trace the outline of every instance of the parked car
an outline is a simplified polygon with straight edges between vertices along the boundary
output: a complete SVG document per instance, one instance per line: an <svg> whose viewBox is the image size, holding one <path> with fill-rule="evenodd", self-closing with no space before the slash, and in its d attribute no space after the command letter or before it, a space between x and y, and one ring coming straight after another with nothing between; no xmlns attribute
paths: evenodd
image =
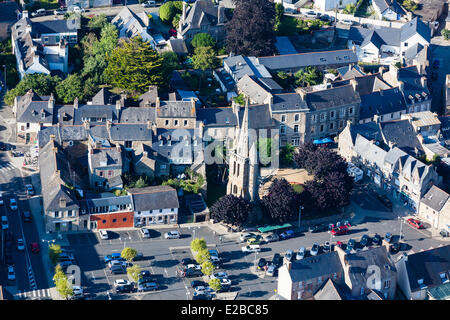
<svg viewBox="0 0 450 320"><path fill-rule="evenodd" d="M79 13L84 13L85 11L84 9L77 6L74 6L69 9L70 12Z"/></svg>
<svg viewBox="0 0 450 320"><path fill-rule="evenodd" d="M336 242L336 246L342 249L344 249L345 244L344 246L343 242L339 241L338 241Z"/></svg>
<svg viewBox="0 0 450 320"><path fill-rule="evenodd" d="M260 245L248 245L246 246L245 246L241 248L242 252L260 252L261 250Z"/></svg>
<svg viewBox="0 0 450 320"><path fill-rule="evenodd" d="M449 231L442 229L440 231L440 235L443 237L449 237L450 235Z"/></svg>
<svg viewBox="0 0 450 320"><path fill-rule="evenodd" d="M293 258L294 254L293 250L287 250L285 254L285 258L289 261L291 261Z"/></svg>
<svg viewBox="0 0 450 320"><path fill-rule="evenodd" d="M212 298L212 296L210 295L202 294L195 292L194 292L192 300L211 300Z"/></svg>
<svg viewBox="0 0 450 320"><path fill-rule="evenodd" d="M200 286L206 286L206 283L203 281L198 280L194 280L192 281L191 282L191 287L194 288Z"/></svg>
<svg viewBox="0 0 450 320"><path fill-rule="evenodd" d="M320 16L320 20L324 21L325 22L334 22L335 20L335 18L326 14L324 14Z"/></svg>
<svg viewBox="0 0 450 320"><path fill-rule="evenodd" d="M349 252L353 251L351 250L356 250L356 241L353 239L349 239L347 243L346 250Z"/></svg>
<svg viewBox="0 0 450 320"><path fill-rule="evenodd" d="M32 15L30 16L35 17L44 16L46 14L46 10L42 8L40 9L38 9L30 14Z"/></svg>
<svg viewBox="0 0 450 320"><path fill-rule="evenodd" d="M296 260L300 260L304 258L306 254L306 249L303 247L299 249L296 255Z"/></svg>
<svg viewBox="0 0 450 320"><path fill-rule="evenodd" d="M314 243L310 251L310 253L312 256L316 256L318 254L320 246L319 248L319 244L315 243Z"/></svg>
<svg viewBox="0 0 450 320"><path fill-rule="evenodd" d="M288 230L283 232L280 234L280 239L283 240L294 237L294 231L292 230Z"/></svg>
<svg viewBox="0 0 450 320"><path fill-rule="evenodd" d="M418 220L417 219L409 218L408 220L407 218L407 223L411 226L418 229L422 229L424 228L422 223Z"/></svg>
<svg viewBox="0 0 450 320"><path fill-rule="evenodd" d="M197 269L192 269L192 268L190 269L186 269L182 272L182 276L187 277L199 277L203 275L203 273L202 271Z"/></svg>
<svg viewBox="0 0 450 320"><path fill-rule="evenodd" d="M147 8L156 6L156 2L154 1L145 1L147 2L143 2L142 5L145 8Z"/></svg>
<svg viewBox="0 0 450 320"><path fill-rule="evenodd" d="M341 225L341 226L333 228L331 231L331 234L334 235L344 235L348 233L348 227L345 225Z"/></svg>
<svg viewBox="0 0 450 320"><path fill-rule="evenodd" d="M164 237L166 238L164 239L179 239L180 237L180 233L177 231L170 231L166 233L165 233Z"/></svg>
<svg viewBox="0 0 450 320"><path fill-rule="evenodd" d="M271 263L268 266L266 273L266 274L270 276L274 276L277 268L275 264Z"/></svg>
<svg viewBox="0 0 450 320"><path fill-rule="evenodd" d="M20 252L21 251L25 250L24 240L22 238L18 238L20 239L17 239L17 248Z"/></svg>
<svg viewBox="0 0 450 320"><path fill-rule="evenodd" d="M28 211L23 211L22 216L23 214L23 221L26 222L31 222L32 218L30 217L32 217L30 212Z"/></svg>
<svg viewBox="0 0 450 320"><path fill-rule="evenodd" d="M214 256L218 258L219 256L219 255L218 251L214 249L210 249L209 252L209 253L211 257Z"/></svg>
<svg viewBox="0 0 450 320"><path fill-rule="evenodd" d="M113 274L124 274L126 273L126 269L121 265L115 265L110 268L110 273Z"/></svg>
<svg viewBox="0 0 450 320"><path fill-rule="evenodd" d="M272 242L279 241L280 238L278 234L274 233L270 234L267 235L263 237L264 241L264 242L268 243Z"/></svg>
<svg viewBox="0 0 450 320"><path fill-rule="evenodd" d="M244 232L245 233L241 233L239 238L241 242L245 242L249 239L254 238L256 238L256 235L254 233Z"/></svg>
<svg viewBox="0 0 450 320"><path fill-rule="evenodd" d="M155 282L145 282L143 283L139 283L138 286L137 290L138 292L155 291L159 289L159 285Z"/></svg>
<svg viewBox="0 0 450 320"><path fill-rule="evenodd" d="M10 201L10 206L11 210L15 211L18 210L17 202L15 198L11 198Z"/></svg>
<svg viewBox="0 0 450 320"><path fill-rule="evenodd" d="M33 242L30 244L31 252L34 253L38 253L40 252L40 248L39 243L35 242Z"/></svg>
<svg viewBox="0 0 450 320"><path fill-rule="evenodd" d="M354 25L354 22L350 20L344 19L345 20L340 20L341 23L346 25L350 25L350 26Z"/></svg>
<svg viewBox="0 0 450 320"><path fill-rule="evenodd" d="M399 252L400 248L400 244L397 242L393 243L389 246L389 249L390 253L394 254Z"/></svg>
<svg viewBox="0 0 450 320"><path fill-rule="evenodd" d="M309 231L313 233L316 233L321 232L326 230L325 226L321 224L319 224L309 227Z"/></svg>
<svg viewBox="0 0 450 320"><path fill-rule="evenodd" d="M331 250L331 245L329 241L327 241L323 246L323 252L326 253L330 252Z"/></svg>
<svg viewBox="0 0 450 320"><path fill-rule="evenodd" d="M216 272L218 273L214 273L210 275L210 279L228 279L228 274L225 272Z"/></svg>
<svg viewBox="0 0 450 320"><path fill-rule="evenodd" d="M141 228L140 230L143 237L144 238L150 238L150 231L146 228Z"/></svg>
<svg viewBox="0 0 450 320"><path fill-rule="evenodd" d="M377 194L376 197L385 207L392 211L392 202L386 197L388 196Z"/></svg>
<svg viewBox="0 0 450 320"><path fill-rule="evenodd" d="M9 265L8 268L8 280L13 281L16 279L14 267L11 265Z"/></svg>
<svg viewBox="0 0 450 320"><path fill-rule="evenodd" d="M27 191L27 195L32 196L35 194L33 186L30 184L28 184L25 186Z"/></svg>
<svg viewBox="0 0 450 320"><path fill-rule="evenodd" d="M180 262L183 266L191 264L195 264L196 263L195 260L194 260L191 258L183 258Z"/></svg>
<svg viewBox="0 0 450 320"><path fill-rule="evenodd" d="M2 216L1 218L2 226L2 230L5 230L9 228L8 221L8 220L6 216Z"/></svg>
<svg viewBox="0 0 450 320"><path fill-rule="evenodd" d="M222 267L222 262L220 258L216 256L211 255L210 258L211 261L215 268L218 268Z"/></svg>
<svg viewBox="0 0 450 320"><path fill-rule="evenodd" d="M360 242L361 247L363 248L370 245L370 239L368 235L366 234L364 234L361 239Z"/></svg>
<svg viewBox="0 0 450 320"><path fill-rule="evenodd" d="M389 232L386 233L384 238L386 242L391 243L392 239L392 234Z"/></svg>
<svg viewBox="0 0 450 320"><path fill-rule="evenodd" d="M280 267L283 263L282 259L279 253L275 253L272 259L272 262L276 267Z"/></svg>
<svg viewBox="0 0 450 320"><path fill-rule="evenodd" d="M104 257L104 262L107 263L108 263L113 260L124 260L122 261L126 260L121 257L121 253L113 253L105 256Z"/></svg>
<svg viewBox="0 0 450 320"><path fill-rule="evenodd" d="M74 285L73 287L72 285L73 293L73 294L71 298L73 300L79 300L84 298L84 294L83 290L81 286L78 286Z"/></svg>
<svg viewBox="0 0 450 320"><path fill-rule="evenodd" d="M103 240L108 240L109 238L108 231L106 230L99 230L100 238Z"/></svg>
<svg viewBox="0 0 450 320"><path fill-rule="evenodd" d="M249 238L251 239L247 239L247 245L254 245L259 244L262 242L258 239L254 238Z"/></svg>
<svg viewBox="0 0 450 320"><path fill-rule="evenodd" d="M115 288L115 293L130 293L134 292L135 289L133 285L123 285Z"/></svg>
<svg viewBox="0 0 450 320"><path fill-rule="evenodd" d="M308 11L302 14L305 16L305 17L314 19L319 17L318 13L315 12L311 10L309 11Z"/></svg>
<svg viewBox="0 0 450 320"><path fill-rule="evenodd" d="M373 244L377 245L381 245L382 244L382 240L380 235L376 234L375 234L372 240Z"/></svg>
<svg viewBox="0 0 450 320"><path fill-rule="evenodd" d="M67 10L63 8L59 8L59 9L54 10L54 15L64 15L67 11Z"/></svg>
<svg viewBox="0 0 450 320"><path fill-rule="evenodd" d="M227 278L221 278L220 281L221 282L221 286L226 286L230 287L231 285L231 280Z"/></svg>

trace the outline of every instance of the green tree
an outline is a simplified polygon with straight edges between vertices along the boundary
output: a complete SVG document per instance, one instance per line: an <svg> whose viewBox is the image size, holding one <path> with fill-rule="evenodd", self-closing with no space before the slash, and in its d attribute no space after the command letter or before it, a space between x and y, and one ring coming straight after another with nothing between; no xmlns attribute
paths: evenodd
<svg viewBox="0 0 450 320"><path fill-rule="evenodd" d="M402 4L403 7L409 11L413 11L418 9L418 4L415 2L411 0L404 0Z"/></svg>
<svg viewBox="0 0 450 320"><path fill-rule="evenodd" d="M181 9L177 8L177 7L173 1L169 1L165 3L159 8L159 16L162 22L166 24L171 25L173 20L177 13L181 13Z"/></svg>
<svg viewBox="0 0 450 320"><path fill-rule="evenodd" d="M201 250L207 249L207 245L205 239L203 238L196 238L191 241L191 249L196 252L198 252Z"/></svg>
<svg viewBox="0 0 450 320"><path fill-rule="evenodd" d="M197 47L194 52L194 56L192 57L192 61L194 69L199 69L204 70L217 68L219 64L219 60L218 60L212 47Z"/></svg>
<svg viewBox="0 0 450 320"><path fill-rule="evenodd" d="M62 268L58 263L55 268L55 271L53 279L53 280L56 285L56 281L57 281L62 278L66 277L66 276Z"/></svg>
<svg viewBox="0 0 450 320"><path fill-rule="evenodd" d="M211 288L215 291L217 292L221 290L222 287L220 279L216 278L212 279L211 279L208 284L210 288Z"/></svg>
<svg viewBox="0 0 450 320"><path fill-rule="evenodd" d="M53 279L53 280L55 284L57 292L65 299L73 295L73 289L66 275L63 271L60 265L58 264L55 268L55 273Z"/></svg>
<svg viewBox="0 0 450 320"><path fill-rule="evenodd" d="M52 264L56 265L59 256L62 251L61 246L57 244L51 244L49 247L49 252L48 252L50 260L51 260Z"/></svg>
<svg viewBox="0 0 450 320"><path fill-rule="evenodd" d="M202 273L205 275L209 276L213 273L214 269L214 266L211 261L207 260L202 263Z"/></svg>
<svg viewBox="0 0 450 320"><path fill-rule="evenodd" d="M283 7L282 3L276 3L275 6L275 15L274 30L277 31L278 31L280 25L283 18L284 12L284 5Z"/></svg>
<svg viewBox="0 0 450 320"><path fill-rule="evenodd" d="M174 17L172 21L172 25L174 29L177 29L179 25L180 17L181 19L181 14L179 13L177 13Z"/></svg>
<svg viewBox="0 0 450 320"><path fill-rule="evenodd" d="M105 14L102 14L95 16L90 19L89 20L87 26L91 29L101 29L107 25L109 23Z"/></svg>
<svg viewBox="0 0 450 320"><path fill-rule="evenodd" d="M121 257L129 262L131 262L137 255L137 250L129 247L127 247L123 249L121 253Z"/></svg>
<svg viewBox="0 0 450 320"><path fill-rule="evenodd" d="M244 106L245 104L245 98L243 94L242 93L237 96L233 98L233 101L239 105Z"/></svg>
<svg viewBox="0 0 450 320"><path fill-rule="evenodd" d="M316 85L322 82L323 78L323 73L315 68L309 66L296 72L294 76L296 85L303 87Z"/></svg>
<svg viewBox="0 0 450 320"><path fill-rule="evenodd" d="M348 14L354 14L356 10L356 6L353 4L347 4L343 10L343 13Z"/></svg>
<svg viewBox="0 0 450 320"><path fill-rule="evenodd" d="M145 176L140 176L136 182L134 187L137 188L143 188L148 186L147 177Z"/></svg>
<svg viewBox="0 0 450 320"><path fill-rule="evenodd" d="M131 278L135 282L137 283L139 280L141 271L141 267L138 265L136 264L132 266L127 268L127 273Z"/></svg>
<svg viewBox="0 0 450 320"><path fill-rule="evenodd" d="M23 78L15 88L8 91L5 96L4 100L6 104L10 105L10 106L14 104L14 98L17 96L21 96L28 92L31 88L37 95L49 95L55 92L55 88L57 84L61 81L61 77L42 74L27 74Z"/></svg>
<svg viewBox="0 0 450 320"><path fill-rule="evenodd" d="M66 79L59 83L56 87L56 92L59 100L60 100L64 103L72 103L76 97L80 100L83 100L84 86L82 78L77 74L70 74Z"/></svg>
<svg viewBox="0 0 450 320"><path fill-rule="evenodd" d="M129 92L137 94L146 92L150 85L162 86L166 84L167 77L166 70L163 64L164 60L151 46L148 42L144 42L141 37L135 37L128 41L121 40L120 46L113 51L107 58L108 62L108 66L105 71L106 76L110 83Z"/></svg>
<svg viewBox="0 0 450 320"><path fill-rule="evenodd" d="M197 33L193 38L191 42L191 44L194 48L203 47L214 47L216 44L215 40L212 38L210 34L206 33Z"/></svg>
<svg viewBox="0 0 450 320"><path fill-rule="evenodd" d="M160 54L163 57L164 61L164 66L166 69L166 71L169 75L173 70L177 70L182 68L177 55L175 52L170 51L166 51Z"/></svg>
<svg viewBox="0 0 450 320"><path fill-rule="evenodd" d="M295 149L291 144L288 144L281 148L280 153L280 160L282 164L288 165L292 164L294 155Z"/></svg>
<svg viewBox="0 0 450 320"><path fill-rule="evenodd" d="M195 260L196 260L198 264L203 264L203 262L211 260L210 259L210 254L208 250L206 249L202 249L198 251L196 257L195 255Z"/></svg>
<svg viewBox="0 0 450 320"><path fill-rule="evenodd" d="M444 37L445 40L449 40L450 38L450 30L448 29L444 29L443 31L442 29L442 33L441 31L443 37Z"/></svg>

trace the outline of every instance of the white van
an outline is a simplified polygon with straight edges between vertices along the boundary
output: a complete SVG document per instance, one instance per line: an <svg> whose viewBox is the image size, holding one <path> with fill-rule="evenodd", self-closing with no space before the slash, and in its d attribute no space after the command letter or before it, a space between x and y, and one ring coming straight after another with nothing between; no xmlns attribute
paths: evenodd
<svg viewBox="0 0 450 320"><path fill-rule="evenodd" d="M100 237L103 240L108 240L109 238L107 230L101 230L99 231Z"/></svg>
<svg viewBox="0 0 450 320"><path fill-rule="evenodd" d="M261 250L260 245L248 245L246 246L241 248L242 252L260 252Z"/></svg>

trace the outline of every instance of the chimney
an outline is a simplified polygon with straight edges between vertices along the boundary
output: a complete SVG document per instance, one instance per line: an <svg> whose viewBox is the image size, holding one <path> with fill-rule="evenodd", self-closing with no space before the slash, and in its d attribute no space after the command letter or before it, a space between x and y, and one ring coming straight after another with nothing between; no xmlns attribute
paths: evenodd
<svg viewBox="0 0 450 320"><path fill-rule="evenodd" d="M156 97L156 108L159 108L160 106L160 98L158 97Z"/></svg>
<svg viewBox="0 0 450 320"><path fill-rule="evenodd" d="M356 79L352 79L351 78L350 83L352 86L354 91L357 92L358 86L358 81L357 83Z"/></svg>
<svg viewBox="0 0 450 320"><path fill-rule="evenodd" d="M195 98L191 98L191 111L192 115L195 115L195 109L196 103L194 99Z"/></svg>
<svg viewBox="0 0 450 320"><path fill-rule="evenodd" d="M49 109L53 109L54 107L54 96L52 92L48 101L48 107Z"/></svg>
<svg viewBox="0 0 450 320"><path fill-rule="evenodd" d="M286 264L287 269L289 272L292 268L292 262L291 261L287 261Z"/></svg>
<svg viewBox="0 0 450 320"><path fill-rule="evenodd" d="M121 149L120 145L116 145L116 149L118 153L119 152L120 154L121 150Z"/></svg>
<svg viewBox="0 0 450 320"><path fill-rule="evenodd" d="M116 102L116 110L119 111L120 111L122 106L122 102L121 99L118 99Z"/></svg>
<svg viewBox="0 0 450 320"><path fill-rule="evenodd" d="M127 95L123 93L122 93L120 97L120 101L121 107L124 107L125 105L125 101L127 97ZM117 108L117 103L116 106Z"/></svg>
<svg viewBox="0 0 450 320"><path fill-rule="evenodd" d="M377 71L381 74L379 75L383 75L383 74L385 71L386 70L384 66L380 66L379 69L379 71Z"/></svg>
<svg viewBox="0 0 450 320"><path fill-rule="evenodd" d="M417 137L420 143L423 143L424 142L424 138L422 134L420 133L416 135L418 136Z"/></svg>
<svg viewBox="0 0 450 320"><path fill-rule="evenodd" d="M403 93L404 91L404 82L403 81L399 81L398 83L399 87L399 91Z"/></svg>
<svg viewBox="0 0 450 320"><path fill-rule="evenodd" d="M26 10L22 11L22 18L29 18L28 11L29 10Z"/></svg>
<svg viewBox="0 0 450 320"><path fill-rule="evenodd" d="M373 120L373 122L378 123L380 123L380 119L379 115L375 114L377 115L374 115Z"/></svg>
<svg viewBox="0 0 450 320"><path fill-rule="evenodd" d="M84 120L84 125L86 130L89 130L90 128L90 124L88 120L86 120L85 122Z"/></svg>
<svg viewBox="0 0 450 320"><path fill-rule="evenodd" d="M300 87L294 90L301 96L301 97L304 102L306 95L307 92L302 88Z"/></svg>
<svg viewBox="0 0 450 320"><path fill-rule="evenodd" d="M424 75L422 78L421 76L421 81L422 87L426 88L427 86L427 79Z"/></svg>
<svg viewBox="0 0 450 320"><path fill-rule="evenodd" d="M219 5L218 4L217 11L217 20L218 18L217 23L218 25L223 23L223 17L222 12L223 14L222 7Z"/></svg>
<svg viewBox="0 0 450 320"><path fill-rule="evenodd" d="M356 52L356 46L353 45L352 48L352 50L355 54Z"/></svg>
<svg viewBox="0 0 450 320"><path fill-rule="evenodd" d="M143 151L143 155L144 157L148 157L148 152L147 151Z"/></svg>
<svg viewBox="0 0 450 320"><path fill-rule="evenodd" d="M73 105L74 109L78 109L78 99L77 96L74 100L74 101Z"/></svg>
<svg viewBox="0 0 450 320"><path fill-rule="evenodd" d="M111 125L112 123L109 119L108 121L107 119L106 124L107 131L110 131L111 129Z"/></svg>

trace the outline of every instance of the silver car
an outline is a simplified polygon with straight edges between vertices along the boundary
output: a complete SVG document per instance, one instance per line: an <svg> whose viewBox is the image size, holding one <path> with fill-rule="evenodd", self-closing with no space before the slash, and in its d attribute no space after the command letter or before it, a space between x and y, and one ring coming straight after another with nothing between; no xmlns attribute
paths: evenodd
<svg viewBox="0 0 450 320"><path fill-rule="evenodd" d="M179 239L180 237L180 233L177 231L170 231L166 233L165 233L164 237L166 238L164 239Z"/></svg>
<svg viewBox="0 0 450 320"><path fill-rule="evenodd" d="M299 249L296 256L296 260L300 260L304 258L306 253L306 249L303 247Z"/></svg>
<svg viewBox="0 0 450 320"><path fill-rule="evenodd" d="M150 234L149 230L145 228L142 228L140 229L143 237L146 238L150 238Z"/></svg>

